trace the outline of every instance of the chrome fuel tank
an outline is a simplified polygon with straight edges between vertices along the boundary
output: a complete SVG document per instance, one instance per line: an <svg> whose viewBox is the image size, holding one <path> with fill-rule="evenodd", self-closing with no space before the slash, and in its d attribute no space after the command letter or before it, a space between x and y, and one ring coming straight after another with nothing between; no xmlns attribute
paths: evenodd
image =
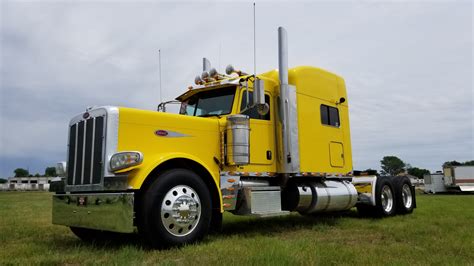
<svg viewBox="0 0 474 266"><path fill-rule="evenodd" d="M325 180L327 181L304 183L306 184L296 184L287 195L293 198L294 205L290 208L304 214L308 214L322 212L327 212L348 210L355 206L357 202L358 194L354 186L349 181L341 181Z"/></svg>

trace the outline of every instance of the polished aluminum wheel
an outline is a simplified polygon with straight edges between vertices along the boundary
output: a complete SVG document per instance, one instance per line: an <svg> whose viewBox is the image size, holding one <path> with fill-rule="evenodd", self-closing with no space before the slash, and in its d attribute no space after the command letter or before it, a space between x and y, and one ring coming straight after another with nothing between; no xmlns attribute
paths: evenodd
<svg viewBox="0 0 474 266"><path fill-rule="evenodd" d="M191 233L196 227L199 221L201 214L201 203L198 195L194 189L184 185L179 185L168 191L163 200L161 207L161 219L162 223L168 232L175 236L185 236Z"/></svg>
<svg viewBox="0 0 474 266"><path fill-rule="evenodd" d="M387 185L386 185L382 188L381 195L381 201L383 210L387 213L389 213L392 211L393 207L394 200L393 195L391 188Z"/></svg>
<svg viewBox="0 0 474 266"><path fill-rule="evenodd" d="M404 206L408 209L412 207L412 202L413 198L411 189L409 185L408 184L404 184L402 188L402 197Z"/></svg>

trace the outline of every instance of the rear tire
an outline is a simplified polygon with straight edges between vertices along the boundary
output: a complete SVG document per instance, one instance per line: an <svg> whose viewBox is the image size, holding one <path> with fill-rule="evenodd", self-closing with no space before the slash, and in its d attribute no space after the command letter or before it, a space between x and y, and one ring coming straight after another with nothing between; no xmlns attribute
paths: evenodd
<svg viewBox="0 0 474 266"><path fill-rule="evenodd" d="M186 169L171 169L159 175L157 179L150 185L143 195L140 211L140 222L138 226L139 232L152 247L159 248L165 248L171 246L177 246L196 242L205 237L209 230L212 212L211 211L211 201L210 194L207 187L203 181L198 175L191 171Z"/></svg>
<svg viewBox="0 0 474 266"><path fill-rule="evenodd" d="M377 177L375 192L375 198L376 204L375 206L358 204L357 207L358 213L363 216L380 217L384 217L391 216L395 214L396 204L396 197L394 187L392 182L389 178L385 177Z"/></svg>
<svg viewBox="0 0 474 266"><path fill-rule="evenodd" d="M415 192L413 187L408 177L404 176L399 177L394 177L393 180L395 192L396 206L396 210L398 214L407 214L412 213L416 203L415 196Z"/></svg>

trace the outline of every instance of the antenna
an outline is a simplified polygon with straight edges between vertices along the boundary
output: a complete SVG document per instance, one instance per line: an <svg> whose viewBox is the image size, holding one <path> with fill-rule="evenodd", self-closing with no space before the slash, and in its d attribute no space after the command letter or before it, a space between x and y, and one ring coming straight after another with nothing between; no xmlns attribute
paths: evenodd
<svg viewBox="0 0 474 266"><path fill-rule="evenodd" d="M159 54L159 90L160 104L162 101L162 85L161 68L161 50L160 48L158 52Z"/></svg>
<svg viewBox="0 0 474 266"><path fill-rule="evenodd" d="M219 47L218 62L218 70L217 68L218 72L219 72L221 68L221 45L222 47L221 43L219 43Z"/></svg>
<svg viewBox="0 0 474 266"><path fill-rule="evenodd" d="M253 16L254 36L254 76L256 79L256 24L255 5L255 1L253 4Z"/></svg>

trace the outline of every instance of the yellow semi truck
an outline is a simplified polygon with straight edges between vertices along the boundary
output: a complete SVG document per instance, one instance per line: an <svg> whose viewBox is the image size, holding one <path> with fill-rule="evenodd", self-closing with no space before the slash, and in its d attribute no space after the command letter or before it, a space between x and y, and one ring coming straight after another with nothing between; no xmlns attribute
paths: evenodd
<svg viewBox="0 0 474 266"><path fill-rule="evenodd" d="M85 240L100 238L104 232L139 233L147 242L156 247L185 244L200 240L210 231L221 228L223 212L262 217L285 215L295 211L305 215L323 212L344 211L355 207L364 215L384 216L411 213L416 205L413 187L407 178L368 176L355 176L352 167L348 98L343 78L319 68L304 66L287 69L287 38L285 29L280 27L279 32L279 68L259 75L250 75L228 66L225 74L217 73L204 58L203 73L195 79L195 84L176 99L180 104L179 114L110 106L90 108L70 120L69 128L67 162L58 164L58 172L62 172L64 177L54 185L52 220L54 224L69 226L76 235ZM158 106L161 111L166 110L166 102Z"/></svg>

